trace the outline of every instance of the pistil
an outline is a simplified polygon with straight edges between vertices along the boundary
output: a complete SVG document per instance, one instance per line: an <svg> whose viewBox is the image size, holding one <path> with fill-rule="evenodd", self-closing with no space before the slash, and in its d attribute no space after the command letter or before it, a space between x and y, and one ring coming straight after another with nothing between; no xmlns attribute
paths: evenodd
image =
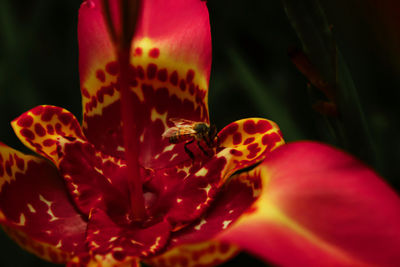
<svg viewBox="0 0 400 267"><path fill-rule="evenodd" d="M131 45L136 25L136 22L140 5L139 0L119 0L118 2L121 21L120 25L121 29L116 29L112 15L109 0L103 0L104 15L106 24L109 29L110 37L114 44L116 51L119 68L119 76L120 96L122 127L123 137L127 167L127 176L129 187L131 207L134 221L143 221L146 215L145 210L143 194L142 181L140 174L139 162L138 158L139 154L139 130L135 122L139 121L137 117L140 115L135 113L133 99L131 95L129 84L129 69L130 65Z"/></svg>

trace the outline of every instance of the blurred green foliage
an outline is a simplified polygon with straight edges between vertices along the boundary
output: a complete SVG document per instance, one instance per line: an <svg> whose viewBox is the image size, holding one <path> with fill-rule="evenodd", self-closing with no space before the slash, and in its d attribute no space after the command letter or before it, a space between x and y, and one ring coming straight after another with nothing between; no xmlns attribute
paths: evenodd
<svg viewBox="0 0 400 267"><path fill-rule="evenodd" d="M263 117L276 121L280 126L287 141L306 139L317 140L341 146L332 134L330 122L312 109L313 98L309 94L307 80L295 67L288 56L288 48L294 46L301 48L302 44L286 15L281 1L239 0L208 0L213 40L213 62L210 85L209 102L211 119L220 129L232 121L248 117ZM9 122L26 110L41 104L49 104L64 107L80 118L81 110L79 87L77 33L77 13L81 0L66 0L52 1L48 0L26 1L0 0L0 141L28 153L13 134ZM399 130L399 81L398 72L383 54L380 37L375 35L369 26L375 22L362 16L362 9L352 1L320 0L328 21L333 27L333 34L355 88L359 102L354 104L362 108L374 148L373 155L358 155L362 158L374 158L369 163L398 191L400 184L397 165L400 154L400 143L397 139ZM0 237L0 266L52 266L21 250L1 232ZM245 263L251 266L264 266L256 259L243 254L225 265L232 266ZM350 121L345 125L359 125L360 121ZM367 133L359 130L357 134L363 139ZM361 153L371 153L370 149Z"/></svg>

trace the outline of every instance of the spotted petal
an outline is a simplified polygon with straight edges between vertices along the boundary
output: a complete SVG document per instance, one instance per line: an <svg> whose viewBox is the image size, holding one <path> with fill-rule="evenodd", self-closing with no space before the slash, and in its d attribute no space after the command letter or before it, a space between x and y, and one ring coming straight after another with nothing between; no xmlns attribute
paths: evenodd
<svg viewBox="0 0 400 267"><path fill-rule="evenodd" d="M167 165L154 157L160 153L170 144L162 135L166 128L172 126L168 122L169 118L182 117L195 121L208 121L207 93L211 60L211 41L207 7L205 2L194 0L156 0L154 1L143 1L143 6L138 24L137 32L132 46L131 71L131 95L135 112L141 115L140 120L135 122L138 128L141 142L141 161L143 166L153 168ZM121 132L121 124L119 95L118 67L103 19L99 0L85 1L80 8L78 31L79 37L81 87L83 99L83 128L88 139L97 147L108 154L120 157L124 156Z"/></svg>
<svg viewBox="0 0 400 267"><path fill-rule="evenodd" d="M221 182L223 182L231 176L236 171L256 164L265 159L269 153L285 143L280 130L277 124L269 120L258 118L250 118L248 119L243 119L232 123L228 125L218 134L219 138L219 152L216 157L226 158L228 162L224 169Z"/></svg>
<svg viewBox="0 0 400 267"><path fill-rule="evenodd" d="M160 255L145 261L148 265L156 267L191 267L200 266L207 267L216 266L225 262L233 257L238 253L239 249L235 246L230 245L216 241L210 241L206 242L201 242L193 244L188 244L177 246Z"/></svg>
<svg viewBox="0 0 400 267"><path fill-rule="evenodd" d="M139 256L143 257L152 256L163 248L168 240L170 231L170 226L168 222L162 221L146 227L139 225L135 226L134 224L125 225L119 225L103 211L99 209L93 209L90 215L87 234L87 243L90 251L98 255L106 255L112 253L115 258L121 260L128 256Z"/></svg>
<svg viewBox="0 0 400 267"><path fill-rule="evenodd" d="M57 263L64 263L75 254L83 252L86 227L86 223L78 213L70 201L62 180L55 168L46 161L33 156L26 155L0 143L0 222L4 227L6 233L24 248L42 258Z"/></svg>
<svg viewBox="0 0 400 267"><path fill-rule="evenodd" d="M167 252L148 261L155 266L215 266L228 260L232 257L236 255L239 250L237 246L231 244L218 242L214 240L215 236L220 232L225 230L239 218L254 202L257 198L261 190L260 178L247 175L232 178L223 188L219 193L212 205L203 216L189 225L171 234L171 241L167 248Z"/></svg>
<svg viewBox="0 0 400 267"><path fill-rule="evenodd" d="M347 154L325 145L309 142L301 142L282 146L275 150L252 175L261 177L263 186L260 198L252 206L238 221L220 235L217 239L234 243L264 259L283 266L396 266L400 260L398 249L400 245L400 199L374 172Z"/></svg>
<svg viewBox="0 0 400 267"><path fill-rule="evenodd" d="M68 262L67 267L87 267L85 266L94 267L140 267L139 259L136 257L122 257L115 253L114 254L110 253L105 255L92 255L88 253L84 253L77 256Z"/></svg>
<svg viewBox="0 0 400 267"><path fill-rule="evenodd" d="M77 119L69 111L55 106L43 105L34 108L22 114L11 123L15 133L20 140L29 148L40 155L49 159L57 166L59 162L59 156L57 148L60 142L60 136L69 140L74 139L85 139Z"/></svg>

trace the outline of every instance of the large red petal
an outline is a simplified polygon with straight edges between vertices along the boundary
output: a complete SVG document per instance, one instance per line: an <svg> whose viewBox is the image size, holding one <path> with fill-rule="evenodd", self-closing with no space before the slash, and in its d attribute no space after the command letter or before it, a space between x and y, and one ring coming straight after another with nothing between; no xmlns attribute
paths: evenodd
<svg viewBox="0 0 400 267"><path fill-rule="evenodd" d="M261 196L249 211L241 217L238 221L219 236L220 240L236 243L245 249L265 259L284 266L396 266L400 261L398 250L400 246L400 199L374 172L347 154L325 145L309 142L299 142L283 146L274 151L258 169L263 185Z"/></svg>
<svg viewBox="0 0 400 267"><path fill-rule="evenodd" d="M207 8L205 2L194 0L169 0L157 1L143 1L143 7L138 24L138 31L133 43L131 64L131 95L135 112L141 115L140 120L135 122L139 131L141 146L141 162L147 167L159 166L160 162L155 160L155 156L161 153L170 144L161 134L167 129L168 118L181 117L195 121L209 121L207 104L208 84L211 59L211 42ZM81 86L83 102L83 128L88 139L100 149L110 155L123 157L124 153L121 132L121 123L119 97L118 67L103 19L99 0L85 1L80 8L78 32L79 36Z"/></svg>
<svg viewBox="0 0 400 267"><path fill-rule="evenodd" d="M63 182L56 169L48 162L33 156L23 154L0 143L0 223L4 225L7 233L25 249L47 260L59 263L64 263L75 254L85 251L84 242L87 223L82 218L73 205L70 200Z"/></svg>

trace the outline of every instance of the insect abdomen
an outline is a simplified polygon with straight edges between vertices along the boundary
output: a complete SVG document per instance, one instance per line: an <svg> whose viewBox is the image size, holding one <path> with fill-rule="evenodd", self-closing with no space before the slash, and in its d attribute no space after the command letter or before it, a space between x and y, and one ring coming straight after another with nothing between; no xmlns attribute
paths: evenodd
<svg viewBox="0 0 400 267"><path fill-rule="evenodd" d="M180 132L176 132L175 134L169 137L169 142L175 144L180 143L182 142L190 139L194 137L193 136L189 134L181 134Z"/></svg>

